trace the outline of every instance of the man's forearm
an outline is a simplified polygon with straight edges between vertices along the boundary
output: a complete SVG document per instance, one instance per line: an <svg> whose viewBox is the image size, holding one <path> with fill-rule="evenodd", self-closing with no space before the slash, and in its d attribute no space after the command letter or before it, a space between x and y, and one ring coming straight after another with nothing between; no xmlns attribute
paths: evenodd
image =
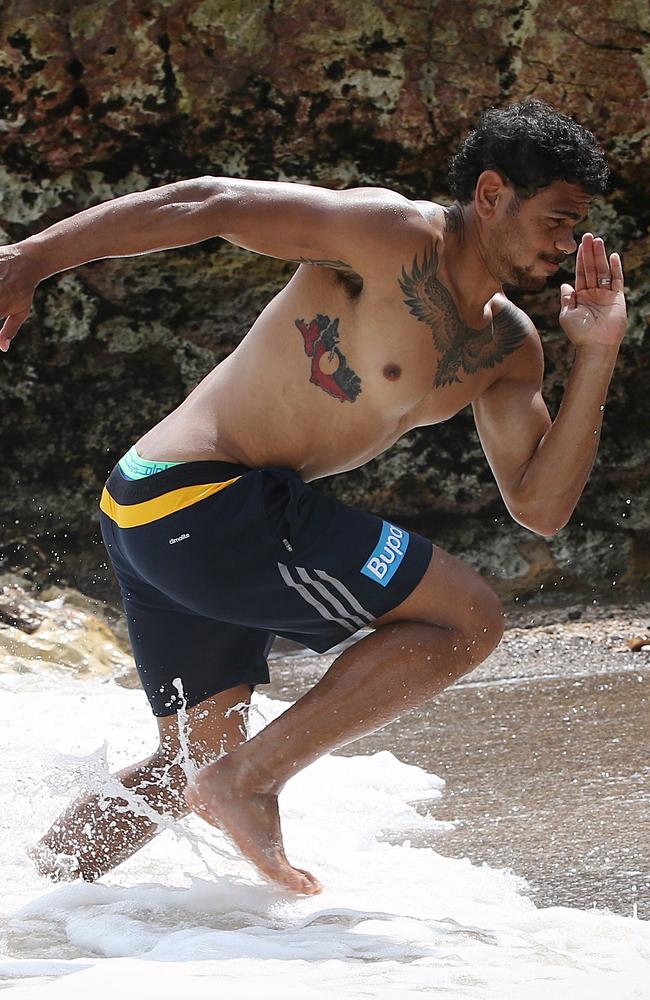
<svg viewBox="0 0 650 1000"><path fill-rule="evenodd" d="M216 235L219 196L225 186L219 178L201 177L114 199L76 214L23 241L21 246L27 254L40 280L53 274L101 258L139 255L148 252L193 244Z"/></svg>
<svg viewBox="0 0 650 1000"><path fill-rule="evenodd" d="M553 535L567 523L583 491L597 454L607 391L616 362L618 348L597 346L588 348L578 349L559 411L553 423L540 442L522 477L518 491L522 508L526 510L526 520L532 529L544 535Z"/></svg>

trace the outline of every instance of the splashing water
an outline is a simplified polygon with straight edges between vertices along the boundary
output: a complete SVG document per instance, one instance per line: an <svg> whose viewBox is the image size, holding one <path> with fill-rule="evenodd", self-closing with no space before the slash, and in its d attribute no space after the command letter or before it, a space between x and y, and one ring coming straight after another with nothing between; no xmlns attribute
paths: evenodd
<svg viewBox="0 0 650 1000"><path fill-rule="evenodd" d="M281 797L286 850L293 863L310 868L326 885L321 897L294 897L261 880L243 860L229 850L223 835L194 816L166 825L162 835L96 884L74 883L55 887L37 876L24 853L66 804L77 777L116 793L109 772L144 755L151 719L143 694L99 680L84 681L42 673L0 676L3 707L1 793L5 804L0 832L3 890L0 906L0 976L16 1000L112 998L117 994L213 1000L216 992L237 1000L262 991L266 999L375 997L381 1000L436 994L454 1000L593 1000L643 1000L650 945L648 924L596 910L586 912L559 907L537 909L526 894L526 884L510 871L493 869L409 845L414 832L436 829L435 808L444 791L442 781L418 767L404 764L386 750L367 756L325 756L289 782ZM252 731L284 711L288 705L255 695ZM111 741L97 749L97 733L107 733ZM187 713L178 720L187 736Z"/></svg>

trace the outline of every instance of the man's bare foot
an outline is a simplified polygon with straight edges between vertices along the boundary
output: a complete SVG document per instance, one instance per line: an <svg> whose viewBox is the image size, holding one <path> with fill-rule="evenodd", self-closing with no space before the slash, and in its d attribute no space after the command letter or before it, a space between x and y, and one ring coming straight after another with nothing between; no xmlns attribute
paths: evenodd
<svg viewBox="0 0 650 1000"><path fill-rule="evenodd" d="M232 754L201 769L194 782L185 790L185 798L191 808L207 822L227 833L238 848L266 877L296 892L309 895L319 893L322 888L316 878L306 871L293 867L287 860L283 846L277 795L256 790L242 778L241 770Z"/></svg>

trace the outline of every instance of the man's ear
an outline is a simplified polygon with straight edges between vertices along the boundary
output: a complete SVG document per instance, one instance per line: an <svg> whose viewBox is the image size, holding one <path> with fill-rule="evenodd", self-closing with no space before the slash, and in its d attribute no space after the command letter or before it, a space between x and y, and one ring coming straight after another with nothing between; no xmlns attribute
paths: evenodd
<svg viewBox="0 0 650 1000"><path fill-rule="evenodd" d="M486 220L492 218L505 198L510 186L499 172L495 170L486 170L481 173L476 184L474 200L474 208L479 217Z"/></svg>

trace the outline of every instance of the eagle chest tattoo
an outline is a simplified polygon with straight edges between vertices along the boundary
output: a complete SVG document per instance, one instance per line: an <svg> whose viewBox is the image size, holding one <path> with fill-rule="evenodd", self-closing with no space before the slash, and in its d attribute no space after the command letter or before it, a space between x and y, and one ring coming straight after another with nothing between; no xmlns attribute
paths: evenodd
<svg viewBox="0 0 650 1000"><path fill-rule="evenodd" d="M339 341L338 318L332 320L327 316L318 313L315 318L308 322L303 319L295 321L295 325L302 334L305 352L311 360L311 369L310 382L322 389L341 402L354 402L362 391L360 378L347 363L346 358L338 346Z"/></svg>
<svg viewBox="0 0 650 1000"><path fill-rule="evenodd" d="M470 375L481 369L492 368L521 345L527 334L526 327L515 307L508 303L484 329L475 330L465 325L447 288L437 277L438 257L436 246L425 252L420 265L417 253L409 273L403 267L399 285L411 314L430 327L434 345L441 356L433 384L436 388L460 382L459 372Z"/></svg>

